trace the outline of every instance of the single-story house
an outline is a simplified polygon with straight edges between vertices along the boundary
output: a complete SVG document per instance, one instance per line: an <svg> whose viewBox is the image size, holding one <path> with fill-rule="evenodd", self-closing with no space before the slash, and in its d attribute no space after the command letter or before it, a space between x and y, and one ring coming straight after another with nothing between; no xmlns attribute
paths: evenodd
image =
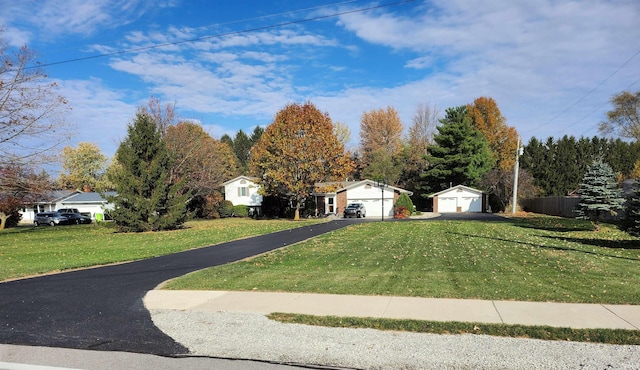
<svg viewBox="0 0 640 370"><path fill-rule="evenodd" d="M381 217L384 211L384 216L393 217L394 207L395 202L402 192L412 196L410 191L389 185L379 186L377 182L370 180L344 181L319 183L315 184L315 190L312 194L316 201L316 214L321 215L330 214L341 215L348 203L360 202L365 206L367 217ZM235 205L246 205L259 212L264 198L257 193L260 187L259 179L246 176L239 176L222 184L224 187L225 199L230 201Z"/></svg>
<svg viewBox="0 0 640 370"><path fill-rule="evenodd" d="M74 208L78 209L80 213L90 217L96 220L96 214L104 215L105 210L112 209L113 205L109 204L107 200L103 198L101 194L96 192L64 191L54 191L44 196L42 200L37 202L31 206L21 209L22 218L21 222L32 222L36 213L55 211L62 208ZM107 192L104 196L115 195L115 192Z"/></svg>
<svg viewBox="0 0 640 370"><path fill-rule="evenodd" d="M352 181L317 183L315 186L315 191L312 195L316 197L317 214L332 214L341 215L348 203L361 203L365 206L366 212L366 217L380 217L383 215L389 217L394 217L394 205L399 196L403 193L410 195L414 194L407 190L389 185L380 185L375 181L366 179L359 181Z"/></svg>
<svg viewBox="0 0 640 370"><path fill-rule="evenodd" d="M487 212L488 208L487 195L482 191L462 185L458 185L428 196L433 199L433 211L439 213L483 212Z"/></svg>
<svg viewBox="0 0 640 370"><path fill-rule="evenodd" d="M113 204L109 203L100 193L94 192L81 192L71 196L60 201L60 208L74 208L78 209L80 213L95 219L104 219L103 217L106 210L113 209ZM104 197L115 196L117 192L105 192Z"/></svg>
<svg viewBox="0 0 640 370"><path fill-rule="evenodd" d="M263 198L258 192L260 185L257 183L258 179L256 178L245 176L239 176L222 184L224 191L224 199L230 201L235 205L244 205L249 207L254 212L260 213L260 209L262 204Z"/></svg>
<svg viewBox="0 0 640 370"><path fill-rule="evenodd" d="M30 206L24 207L19 211L22 216L21 222L33 222L36 213L55 211L60 208L59 203L61 201L76 194L80 193L80 191L56 190L57 191L52 191L44 195L36 202Z"/></svg>

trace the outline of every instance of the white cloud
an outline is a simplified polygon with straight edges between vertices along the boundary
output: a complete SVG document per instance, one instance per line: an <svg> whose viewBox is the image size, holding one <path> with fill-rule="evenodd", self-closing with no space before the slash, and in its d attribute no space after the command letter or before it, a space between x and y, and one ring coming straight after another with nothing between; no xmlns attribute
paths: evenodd
<svg viewBox="0 0 640 370"><path fill-rule="evenodd" d="M74 80L58 81L60 94L67 98L72 109L66 120L76 128L70 145L77 146L78 142L89 141L98 145L105 154L109 156L114 155L120 143L127 135L127 126L135 117L136 106L125 102L129 94L113 90L105 86L103 81L96 79L88 80Z"/></svg>
<svg viewBox="0 0 640 370"><path fill-rule="evenodd" d="M403 53L409 52L417 55L406 62L405 67L413 69L433 68L437 73L425 75L422 80L395 87L390 90L410 96L422 95L421 101L458 105L469 103L477 96L493 96L510 122L527 135L540 135L538 128L558 130L552 134L563 134L562 129L589 112L612 95L626 87L639 63L638 58L627 68L622 70L578 105L552 124L545 124L554 117L550 112L560 113L604 81L631 56L637 51L640 29L637 25L640 9L638 1L626 0L607 2L545 1L484 2L472 5L465 1L439 0L425 3L409 16L378 12L357 13L341 16L339 24L368 43L382 45ZM569 134L580 135L579 127L573 126ZM443 91L434 91L428 87L442 86ZM597 122L600 117L591 117L586 122ZM457 103L447 98L456 95ZM406 104L405 98L399 104Z"/></svg>
<svg viewBox="0 0 640 370"><path fill-rule="evenodd" d="M603 112L595 108L640 77L640 56L589 95L585 95L619 68L638 49L640 8L637 0L625 0L582 2L550 0L470 3L460 0L434 0L341 16L336 27L328 20L283 28L235 34L124 54L100 61L113 69L114 74L102 79L60 81L74 109L72 119L81 125L77 137L98 138L100 146L112 146L126 135L126 127L135 112L135 104L153 94L163 100L175 101L178 109L203 123L203 127L215 137L252 125L268 123L287 103L310 100L334 119L348 124L357 143L360 118L363 112L388 106L397 108L406 127L419 104L436 105L443 114L446 108L470 103L478 96L491 96L497 101L504 115L525 137L570 134L578 135L591 130ZM69 34L87 34L99 29L110 29L137 19L151 2L79 1L64 14L51 6L62 4L57 0L46 3L41 14L46 14L41 30L10 28L12 41L37 37L36 32L50 32L52 37ZM117 42L93 46L93 50L104 52L131 49L197 38L204 31L182 25L146 24L149 28L130 31ZM586 97L558 119L552 120L582 97ZM380 56L388 65L375 66L374 56ZM113 6L125 3L130 7L120 10ZM17 6L17 14L25 11L26 6ZM129 81L131 90L123 90Z"/></svg>
<svg viewBox="0 0 640 370"><path fill-rule="evenodd" d="M2 6L7 14L11 14L11 18L0 16L0 20L8 30L13 30L12 36L16 35L15 30L27 28L37 29L39 33L20 33L21 39L28 35L30 40L20 40L21 44L28 43L32 38L36 37L41 40L47 40L51 41L59 37L69 35L80 35L87 36L106 29L112 29L133 22L151 8L153 4L143 0L49 0L33 2L27 1L5 1Z"/></svg>

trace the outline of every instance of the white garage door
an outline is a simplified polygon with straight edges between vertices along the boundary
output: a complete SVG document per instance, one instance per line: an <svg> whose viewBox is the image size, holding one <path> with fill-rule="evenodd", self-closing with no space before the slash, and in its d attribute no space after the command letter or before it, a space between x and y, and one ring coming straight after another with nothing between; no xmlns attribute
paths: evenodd
<svg viewBox="0 0 640 370"><path fill-rule="evenodd" d="M481 198L475 197L464 197L462 198L461 199L461 204L462 212L481 212L482 210L482 203Z"/></svg>
<svg viewBox="0 0 640 370"><path fill-rule="evenodd" d="M347 203L361 203L365 206L367 218L372 217L381 217L382 213L382 199L349 199ZM385 217L393 217L393 198L384 198L384 213Z"/></svg>
<svg viewBox="0 0 640 370"><path fill-rule="evenodd" d="M438 197L438 212L441 213L453 213L457 212L457 208L458 204L457 199L456 197Z"/></svg>

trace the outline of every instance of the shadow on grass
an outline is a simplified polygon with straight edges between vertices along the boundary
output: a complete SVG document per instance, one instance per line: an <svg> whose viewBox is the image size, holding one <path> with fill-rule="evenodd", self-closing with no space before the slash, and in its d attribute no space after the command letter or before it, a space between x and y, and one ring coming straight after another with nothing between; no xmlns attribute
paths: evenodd
<svg viewBox="0 0 640 370"><path fill-rule="evenodd" d="M525 218L517 218L511 219L513 225L516 226L528 229L532 229L564 233L564 232L587 231L593 231L595 230L593 226L589 221L567 218L560 218L544 216L530 216Z"/></svg>
<svg viewBox="0 0 640 370"><path fill-rule="evenodd" d="M613 240L597 239L575 238L566 237L546 236L540 236L545 238L558 240L572 242L600 247L604 248L617 249L640 249L640 240Z"/></svg>
<svg viewBox="0 0 640 370"><path fill-rule="evenodd" d="M614 255L592 251L562 246L551 246L541 245L529 242L525 242L520 240L513 240L505 238L491 237L453 232L448 232L451 234L463 236L471 238L480 238L502 242L506 242L523 245L527 245L543 249L562 251L567 251L576 252L598 256L634 261L640 262L639 258L634 258ZM578 242L579 243L583 243L582 239L554 237L542 236L546 238ZM628 248L631 249L640 249L640 247ZM636 241L630 240L630 242L638 243ZM601 240L592 240L596 242Z"/></svg>

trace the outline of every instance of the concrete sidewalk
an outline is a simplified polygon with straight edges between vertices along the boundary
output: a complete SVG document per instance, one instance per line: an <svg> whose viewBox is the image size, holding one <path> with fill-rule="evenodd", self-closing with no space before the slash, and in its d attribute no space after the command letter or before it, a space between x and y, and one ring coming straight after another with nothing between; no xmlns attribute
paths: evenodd
<svg viewBox="0 0 640 370"><path fill-rule="evenodd" d="M640 305L583 304L450 299L379 296L365 296L295 293L249 292L223 291L186 291L152 290L145 296L144 302L147 309L189 310L194 311L250 312L267 314L273 312L294 313L324 316L341 316L423 320L434 321L449 321L547 326L578 328L599 328L640 330Z"/></svg>

